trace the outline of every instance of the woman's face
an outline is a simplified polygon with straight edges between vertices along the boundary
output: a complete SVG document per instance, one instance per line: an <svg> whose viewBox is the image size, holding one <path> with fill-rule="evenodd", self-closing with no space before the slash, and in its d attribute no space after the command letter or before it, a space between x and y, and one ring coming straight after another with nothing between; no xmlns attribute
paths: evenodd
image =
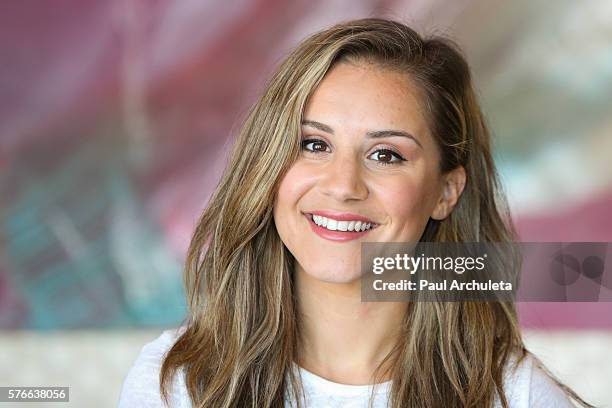
<svg viewBox="0 0 612 408"><path fill-rule="evenodd" d="M448 203L444 178L438 170L439 154L433 138L429 131L416 88L407 75L368 64L356 64L343 62L332 67L310 98L304 112L301 132L302 144L300 155L281 181L274 205L274 221L280 237L297 261L296 266L312 277L327 282L350 282L360 277L360 242L415 242L419 240L430 217L440 219L445 217L454 203ZM355 232L355 228L365 225L371 229ZM313 219L313 213L326 217Z"/></svg>

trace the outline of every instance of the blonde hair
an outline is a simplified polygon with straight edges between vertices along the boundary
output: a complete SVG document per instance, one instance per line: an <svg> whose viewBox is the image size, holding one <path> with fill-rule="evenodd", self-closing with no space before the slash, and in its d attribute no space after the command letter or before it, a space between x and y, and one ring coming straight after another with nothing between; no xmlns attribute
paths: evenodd
<svg viewBox="0 0 612 408"><path fill-rule="evenodd" d="M441 154L440 169L445 172L463 165L467 174L466 186L456 207L445 220L429 220L421 240L431 242L513 242L516 236L491 155L489 133L473 90L468 66L458 49L450 40L437 37L424 38L402 23L379 19L361 19L340 24L306 38L287 58L269 82L262 97L251 109L232 151L228 165L197 225L188 251L185 273L189 312L185 330L165 357L160 374L160 389L166 403L171 380L179 369L184 369L187 391L195 407L282 407L289 388L300 407L301 381L292 368L298 347L299 336L292 276L294 259L279 237L272 218L273 203L280 180L299 155L302 113L309 97L332 65L342 61L366 61L409 74L420 90L430 126ZM389 401L393 407L491 407L497 394L504 408L508 406L503 387L503 375L512 355L520 362L529 352L523 346L514 305L509 302L414 302L405 316L404 336L382 365L391 362L393 380ZM568 388L558 383L570 396L585 406L590 406Z"/></svg>

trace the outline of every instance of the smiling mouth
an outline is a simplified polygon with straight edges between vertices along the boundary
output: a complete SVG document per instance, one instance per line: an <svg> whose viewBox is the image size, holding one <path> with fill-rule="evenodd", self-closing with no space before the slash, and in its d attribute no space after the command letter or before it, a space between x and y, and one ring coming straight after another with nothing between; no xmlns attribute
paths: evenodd
<svg viewBox="0 0 612 408"><path fill-rule="evenodd" d="M323 228L329 231L348 233L362 233L373 230L378 227L378 224L358 220L346 221L341 221L326 217L316 215L308 213L303 213L307 218L318 227Z"/></svg>

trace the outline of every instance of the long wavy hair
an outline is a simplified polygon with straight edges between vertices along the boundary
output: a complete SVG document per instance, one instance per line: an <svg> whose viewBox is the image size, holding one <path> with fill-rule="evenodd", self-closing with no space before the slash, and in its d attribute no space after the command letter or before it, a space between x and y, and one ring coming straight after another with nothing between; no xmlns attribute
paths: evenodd
<svg viewBox="0 0 612 408"><path fill-rule="evenodd" d="M440 37L425 38L402 23L380 19L362 19L339 24L305 39L283 62L248 115L231 152L227 166L196 227L187 253L185 280L189 310L184 331L164 358L160 373L160 391L167 405L172 378L183 370L188 393L195 407L282 407L288 394L300 407L303 387L292 366L298 351L299 334L293 278L294 259L278 235L272 215L274 199L282 177L299 155L302 114L309 97L333 64L343 61L376 63L379 67L406 73L417 84L430 128L441 154L440 167L443 173L462 165L466 171L466 186L453 212L443 220L430 219L420 240L430 242L514 242L517 237L491 155L490 137L473 88L469 68L458 47L450 40ZM513 302L413 302L405 315L403 337L381 365L391 363L392 384L389 401L393 407L492 407L497 395L503 407L508 407L502 381L513 355L518 363L528 354L521 337ZM584 406L591 406L551 376L568 395Z"/></svg>

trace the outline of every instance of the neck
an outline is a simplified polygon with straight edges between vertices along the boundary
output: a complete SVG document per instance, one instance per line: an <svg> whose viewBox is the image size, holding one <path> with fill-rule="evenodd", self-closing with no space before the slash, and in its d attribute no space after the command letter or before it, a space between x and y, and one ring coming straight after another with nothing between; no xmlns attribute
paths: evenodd
<svg viewBox="0 0 612 408"><path fill-rule="evenodd" d="M374 372L393 348L398 340L408 303L402 302L361 302L361 292L359 279L348 283L330 283L319 280L309 275L296 263L294 280L297 299L297 309L300 335L298 351L298 364L305 369L331 381L346 384L361 385L390 380L389 365L385 364L382 369L383 376L373 379Z"/></svg>

